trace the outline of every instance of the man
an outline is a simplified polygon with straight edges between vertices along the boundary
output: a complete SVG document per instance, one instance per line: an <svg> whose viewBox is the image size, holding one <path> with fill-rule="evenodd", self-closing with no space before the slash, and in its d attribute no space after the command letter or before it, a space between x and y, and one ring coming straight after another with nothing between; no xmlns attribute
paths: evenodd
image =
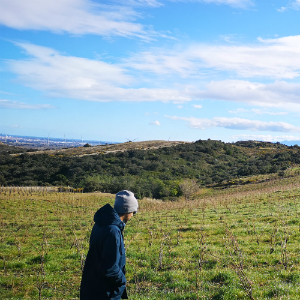
<svg viewBox="0 0 300 300"><path fill-rule="evenodd" d="M86 260L82 276L80 291L80 300L111 300L128 299L126 291L125 264L125 252L123 236L123 232L126 222L137 212L138 206L138 202L133 193L126 190L117 193L115 199L114 208L107 204L101 208L95 213L94 218L95 224L92 230L89 249Z"/></svg>

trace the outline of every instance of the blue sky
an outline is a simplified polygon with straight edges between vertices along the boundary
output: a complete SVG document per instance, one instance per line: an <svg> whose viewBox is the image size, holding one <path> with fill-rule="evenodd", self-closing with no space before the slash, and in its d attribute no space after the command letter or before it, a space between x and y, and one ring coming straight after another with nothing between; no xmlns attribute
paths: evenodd
<svg viewBox="0 0 300 300"><path fill-rule="evenodd" d="M0 134L26 135L75 139L87 139L123 142L127 140L175 140L194 141L200 139L215 139L227 142L252 139L269 141L300 140L300 0L181 0L126 0L105 1L77 0L0 0Z"/></svg>

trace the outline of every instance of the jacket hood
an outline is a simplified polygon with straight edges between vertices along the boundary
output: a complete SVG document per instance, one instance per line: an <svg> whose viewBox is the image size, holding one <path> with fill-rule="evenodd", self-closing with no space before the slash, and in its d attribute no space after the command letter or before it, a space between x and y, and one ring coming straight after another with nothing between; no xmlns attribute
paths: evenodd
<svg viewBox="0 0 300 300"><path fill-rule="evenodd" d="M99 226L103 226L114 225L118 226L122 231L124 227L124 223L121 220L117 212L116 212L114 208L112 208L110 204L106 204L97 211L94 216L94 222Z"/></svg>

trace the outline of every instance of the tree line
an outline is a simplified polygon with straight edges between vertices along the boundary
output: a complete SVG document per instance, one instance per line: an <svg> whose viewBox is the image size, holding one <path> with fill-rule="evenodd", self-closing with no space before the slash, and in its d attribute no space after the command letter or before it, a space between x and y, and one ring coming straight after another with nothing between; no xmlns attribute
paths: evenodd
<svg viewBox="0 0 300 300"><path fill-rule="evenodd" d="M70 155L29 154L22 148L0 145L0 185L7 186L71 186L75 188L83 188L85 192L99 191L115 193L123 189L130 189L139 197L170 198L182 195L182 190L180 186L185 179L195 179L200 186L208 186L244 176L275 173L282 172L294 164L300 164L300 152L298 146L290 147L277 143L256 142L252 141L232 143L226 143L214 140L200 140L193 143L161 148L154 150L131 150L127 151L78 157ZM10 154L22 152L22 154L15 156Z"/></svg>

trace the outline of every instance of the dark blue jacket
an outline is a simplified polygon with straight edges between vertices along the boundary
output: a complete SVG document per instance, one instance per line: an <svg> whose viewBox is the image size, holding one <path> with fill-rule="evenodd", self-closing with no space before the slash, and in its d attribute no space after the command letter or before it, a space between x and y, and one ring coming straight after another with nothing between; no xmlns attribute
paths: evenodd
<svg viewBox="0 0 300 300"><path fill-rule="evenodd" d="M116 211L115 211L108 203L96 212L94 218L95 224L92 230L89 249L86 260L82 276L80 291L80 300L112 300L127 299L125 287L126 282L125 275L125 251L123 237L124 224L120 219Z"/></svg>

